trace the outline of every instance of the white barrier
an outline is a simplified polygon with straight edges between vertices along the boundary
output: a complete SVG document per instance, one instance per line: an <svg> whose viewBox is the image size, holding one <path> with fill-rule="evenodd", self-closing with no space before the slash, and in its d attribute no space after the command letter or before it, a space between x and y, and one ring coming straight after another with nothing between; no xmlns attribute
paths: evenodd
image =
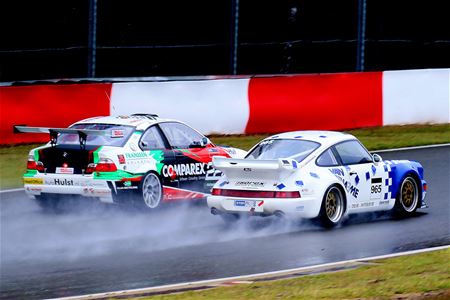
<svg viewBox="0 0 450 300"><path fill-rule="evenodd" d="M450 123L450 69L431 69L429 70L384 71L383 76L383 125L396 125L426 123Z"/></svg>
<svg viewBox="0 0 450 300"><path fill-rule="evenodd" d="M249 116L248 87L250 79L223 79L219 80L187 81L152 82L120 83L113 84L112 91L110 109L112 115L124 115L138 112L153 113L165 118L178 119L184 121L205 134L217 133L226 134L239 134L244 133Z"/></svg>

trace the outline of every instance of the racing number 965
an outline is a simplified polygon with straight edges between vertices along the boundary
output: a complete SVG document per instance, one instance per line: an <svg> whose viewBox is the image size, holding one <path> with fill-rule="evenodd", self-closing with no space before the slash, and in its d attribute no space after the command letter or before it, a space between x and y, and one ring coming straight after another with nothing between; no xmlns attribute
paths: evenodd
<svg viewBox="0 0 450 300"><path fill-rule="evenodd" d="M381 184L379 185L372 185L371 188L371 192L372 194L377 193L381 193L382 187L381 189Z"/></svg>

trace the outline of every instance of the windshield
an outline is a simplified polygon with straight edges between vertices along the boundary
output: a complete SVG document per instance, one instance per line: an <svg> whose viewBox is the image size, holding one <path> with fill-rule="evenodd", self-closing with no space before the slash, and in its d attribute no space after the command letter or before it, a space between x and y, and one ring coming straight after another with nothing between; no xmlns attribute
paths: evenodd
<svg viewBox="0 0 450 300"><path fill-rule="evenodd" d="M101 146L115 146L120 147L124 145L134 130L134 127L130 126L117 125L113 124L76 124L69 128L76 129L81 129L100 130L105 131L105 135L88 135L86 141L86 145ZM57 143L60 144L79 144L79 138L78 134L72 134L62 133L58 136Z"/></svg>
<svg viewBox="0 0 450 300"><path fill-rule="evenodd" d="M284 139L274 139L272 140L264 140L253 149L246 157L252 159L267 159L290 158L294 159L300 162L303 160L311 153L321 145L316 142L302 140Z"/></svg>

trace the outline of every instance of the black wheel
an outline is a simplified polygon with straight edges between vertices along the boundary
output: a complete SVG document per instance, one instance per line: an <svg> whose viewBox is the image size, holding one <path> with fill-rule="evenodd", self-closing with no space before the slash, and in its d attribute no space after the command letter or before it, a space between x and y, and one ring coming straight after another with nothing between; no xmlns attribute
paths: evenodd
<svg viewBox="0 0 450 300"><path fill-rule="evenodd" d="M343 194L337 185L333 185L328 188L324 195L320 212L319 219L321 225L328 228L333 227L339 224L341 220L345 210L345 203Z"/></svg>
<svg viewBox="0 0 450 300"><path fill-rule="evenodd" d="M158 207L163 197L163 190L162 186L161 181L158 176L154 173L150 172L144 178L141 183L140 190L140 206L150 209L154 209Z"/></svg>
<svg viewBox="0 0 450 300"><path fill-rule="evenodd" d="M414 214L418 207L420 194L417 181L411 176L407 176L402 182L400 189L397 194L394 209L396 215L401 216L408 216Z"/></svg>

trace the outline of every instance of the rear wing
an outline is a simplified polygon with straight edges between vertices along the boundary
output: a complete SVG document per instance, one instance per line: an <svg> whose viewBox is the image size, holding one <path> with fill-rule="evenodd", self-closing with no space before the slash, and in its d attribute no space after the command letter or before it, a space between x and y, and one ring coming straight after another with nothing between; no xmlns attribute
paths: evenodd
<svg viewBox="0 0 450 300"><path fill-rule="evenodd" d="M246 178L250 179L271 180L277 180L288 176L298 169L298 163L295 159L286 158L269 160L251 159L242 159L228 158L217 156L213 156L213 167L224 172L227 177L232 180L236 180Z"/></svg>
<svg viewBox="0 0 450 300"><path fill-rule="evenodd" d="M50 136L50 142L52 146L55 146L57 142L58 134L62 133L71 134L77 134L79 137L80 147L84 148L86 143L86 139L88 135L106 136L108 134L103 130L82 129L64 128L37 127L30 127L21 125L13 126L13 133L17 134L18 133L48 133Z"/></svg>

